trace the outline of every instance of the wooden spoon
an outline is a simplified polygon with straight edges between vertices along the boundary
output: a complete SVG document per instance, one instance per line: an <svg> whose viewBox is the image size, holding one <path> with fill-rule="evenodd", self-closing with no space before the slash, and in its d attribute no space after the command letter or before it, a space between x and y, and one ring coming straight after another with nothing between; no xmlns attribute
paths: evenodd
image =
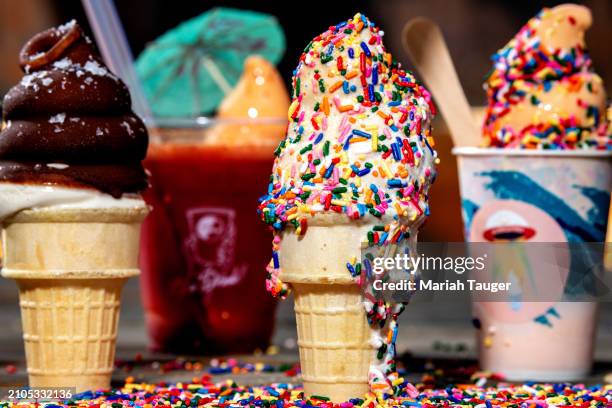
<svg viewBox="0 0 612 408"><path fill-rule="evenodd" d="M437 24L430 20L422 17L418 17L409 21L405 26L403 32L403 44L426 86L430 89L445 120L449 129L455 146L480 146L480 132L471 113L469 105L461 86L441 31Z"/></svg>

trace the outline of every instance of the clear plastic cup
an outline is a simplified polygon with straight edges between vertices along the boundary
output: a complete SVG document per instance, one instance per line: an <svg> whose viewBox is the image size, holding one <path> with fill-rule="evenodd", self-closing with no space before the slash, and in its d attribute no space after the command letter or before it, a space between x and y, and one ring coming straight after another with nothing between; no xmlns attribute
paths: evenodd
<svg viewBox="0 0 612 408"><path fill-rule="evenodd" d="M143 224L141 255L143 301L151 348L159 351L202 354L250 352L268 347L273 328L276 302L265 290L266 265L269 260L272 236L257 215L258 199L266 190L273 162L273 153L284 133L287 119L231 120L213 120L206 118L157 120L155 128L150 129L151 139L145 166L150 174L150 187L143 196L153 210Z"/></svg>

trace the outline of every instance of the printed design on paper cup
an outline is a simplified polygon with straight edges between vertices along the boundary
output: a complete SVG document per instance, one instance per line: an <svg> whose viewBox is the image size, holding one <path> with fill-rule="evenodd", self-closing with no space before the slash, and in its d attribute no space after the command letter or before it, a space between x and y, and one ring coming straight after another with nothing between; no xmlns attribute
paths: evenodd
<svg viewBox="0 0 612 408"><path fill-rule="evenodd" d="M509 293L509 302L502 304L483 304L484 308L501 320L517 322L532 320L543 324L551 325L547 315L558 315L554 307L555 302L523 302L523 298L534 298L539 293L555 294L560 300L564 292L568 274L566 269L553 270L552 265L540 265L538 261L550 259L550 256L540 256L545 248L541 246L533 247L521 245L500 247L496 254L491 254L496 261L490 270L484 270L476 274L490 275L485 280L511 282L513 290ZM473 216L469 238L470 242L500 242L513 243L536 242L567 242L564 232L556 221L542 210L530 204L515 200L493 200L485 203ZM551 256L557 252L556 248L550 247ZM569 255L561 264L569 265Z"/></svg>
<svg viewBox="0 0 612 408"><path fill-rule="evenodd" d="M610 199L610 192L591 187L581 186L575 185L574 187L585 197L587 197L594 205L587 212L587 219L593 224L597 231L602 231L604 235L607 230L607 224Z"/></svg>
<svg viewBox="0 0 612 408"><path fill-rule="evenodd" d="M206 295L218 287L226 287L238 284L245 275L248 267L245 263L235 264L236 235L237 237L236 215L234 209L215 207L196 207L186 211L187 224L189 233L184 243L189 270L195 286L194 290Z"/></svg>
<svg viewBox="0 0 612 408"><path fill-rule="evenodd" d="M470 230L475 213L478 211L478 205L472 201L468 199L462 199L462 208L464 223L464 237L468 237L470 234Z"/></svg>
<svg viewBox="0 0 612 408"><path fill-rule="evenodd" d="M496 171L479 172L479 176L486 177L491 180L484 187L494 194L495 198L523 201L541 209L557 221L563 230L569 242L604 242L607 211L611 193L590 187L573 186L577 194L581 194L594 204L586 215L586 219L581 215L565 201L541 186L523 173L515 171Z"/></svg>
<svg viewBox="0 0 612 408"><path fill-rule="evenodd" d="M502 242L517 241L524 242L528 241L535 242L567 242L564 232L555 219L539 208L523 201L507 199L505 200L493 200L486 203L474 214L469 238L471 242Z"/></svg>
<svg viewBox="0 0 612 408"><path fill-rule="evenodd" d="M531 176L538 178L538 173L527 175L519 171L494 170L488 171L474 172L472 177L483 178L483 200L464 199L462 205L467 237L472 241L489 241L501 238L507 240L521 240L545 242L603 242L610 195L609 192L597 188L574 185L566 186L572 200L567 199L568 191L564 193L565 200L540 185ZM510 302L502 313L512 320L535 317L532 321L552 328L553 321L561 317L553 305L547 309L545 304L538 305L539 313L526 314L526 303L521 304L523 310L517 314L518 299L514 302ZM568 282L584 281L584 277L571 274L563 279ZM522 209L512 208L517 203L526 206ZM495 314L499 313L501 303L495 306Z"/></svg>

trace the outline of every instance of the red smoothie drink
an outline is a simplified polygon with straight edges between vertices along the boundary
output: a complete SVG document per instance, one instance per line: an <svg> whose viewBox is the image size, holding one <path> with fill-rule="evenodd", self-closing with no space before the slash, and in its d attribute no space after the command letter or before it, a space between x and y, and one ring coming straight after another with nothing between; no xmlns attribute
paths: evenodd
<svg viewBox="0 0 612 408"><path fill-rule="evenodd" d="M143 299L152 349L165 351L205 353L247 352L268 347L273 327L275 302L266 292L264 285L270 234L255 216L260 194L266 188L275 146L232 146L185 141L183 136L187 133L202 134L202 130L179 130L183 143L155 143L150 146L145 166L150 173L151 187L144 196L152 211L143 226L141 255Z"/></svg>
<svg viewBox="0 0 612 408"><path fill-rule="evenodd" d="M202 353L247 352L268 347L273 327L275 303L266 293L265 282L271 235L259 221L257 216L258 200L268 183L275 150L286 132L289 98L281 76L272 64L259 56L251 56L245 62L243 74L234 88L225 98L217 111L217 119L176 119L159 122L144 164L150 174L151 187L143 197L153 208L142 229L142 270L143 299L153 349L182 353Z"/></svg>

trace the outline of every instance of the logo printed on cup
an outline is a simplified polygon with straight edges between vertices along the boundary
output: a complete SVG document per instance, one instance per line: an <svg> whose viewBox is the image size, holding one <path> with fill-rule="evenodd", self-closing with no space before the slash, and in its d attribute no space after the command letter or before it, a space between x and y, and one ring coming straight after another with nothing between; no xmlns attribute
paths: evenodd
<svg viewBox="0 0 612 408"><path fill-rule="evenodd" d="M186 210L186 215L189 233L184 242L184 247L190 272L196 286L192 289L202 293L207 294L220 287L226 287L238 284L245 275L248 267L246 263L235 263L235 254L237 230L235 219L235 210L231 208L215 207L197 207Z"/></svg>

